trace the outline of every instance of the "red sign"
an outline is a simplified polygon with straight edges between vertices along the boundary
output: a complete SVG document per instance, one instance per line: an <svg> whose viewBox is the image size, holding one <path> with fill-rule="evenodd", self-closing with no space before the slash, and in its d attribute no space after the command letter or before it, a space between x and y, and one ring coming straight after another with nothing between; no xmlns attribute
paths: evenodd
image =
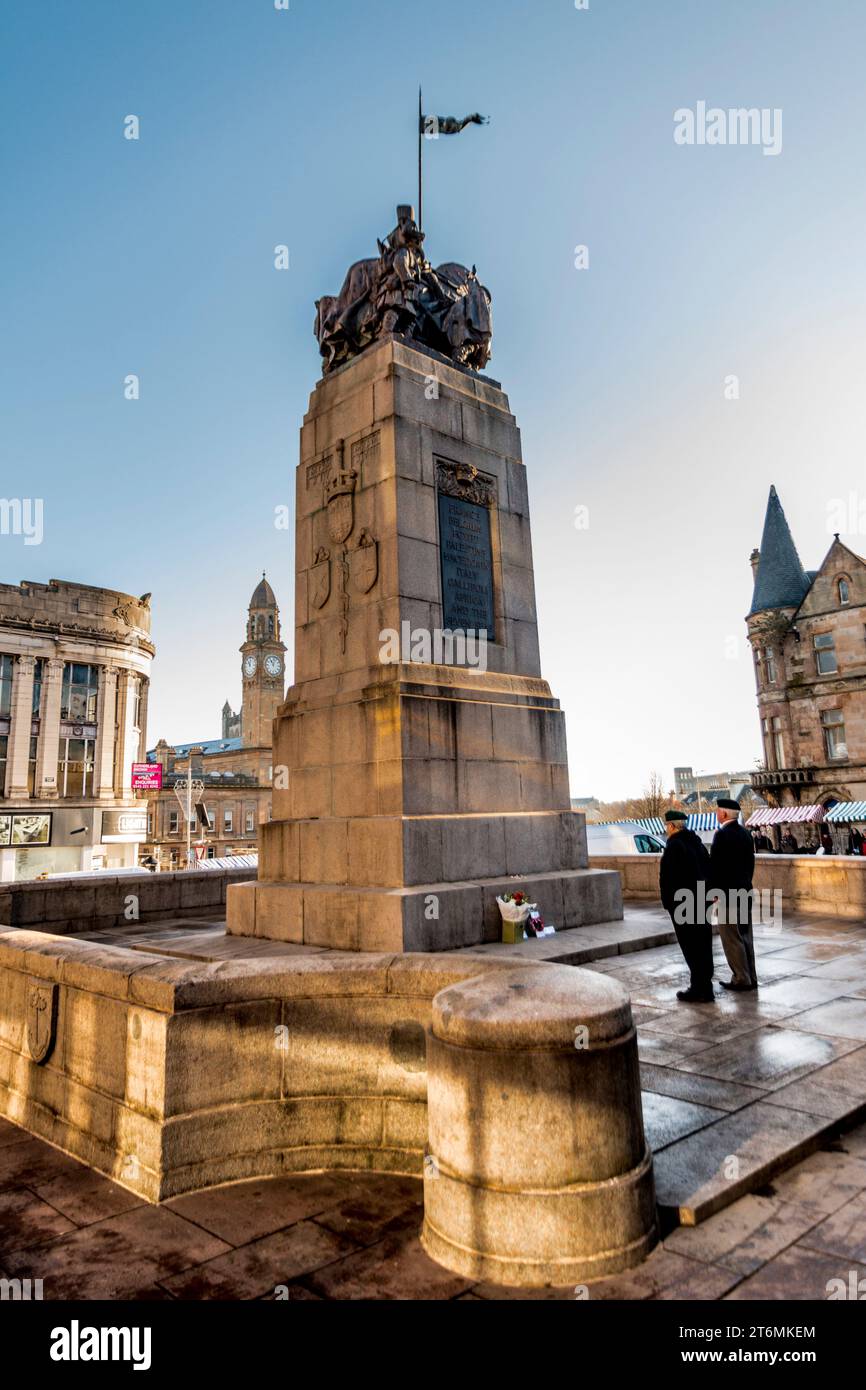
<svg viewBox="0 0 866 1390"><path fill-rule="evenodd" d="M136 790L160 790L162 786L162 766L158 763L132 763L131 787Z"/></svg>

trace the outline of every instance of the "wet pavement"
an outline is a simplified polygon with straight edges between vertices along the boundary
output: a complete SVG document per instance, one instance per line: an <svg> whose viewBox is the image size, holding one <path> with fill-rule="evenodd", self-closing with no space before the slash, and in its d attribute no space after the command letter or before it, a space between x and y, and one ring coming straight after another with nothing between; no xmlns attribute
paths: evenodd
<svg viewBox="0 0 866 1390"><path fill-rule="evenodd" d="M781 931L762 927L756 933L761 990L755 995L720 995L714 1005L682 1005L674 998L684 976L680 951L666 940L661 910L645 906L627 912L628 953L611 953L611 932L593 931L600 956L580 963L618 978L631 994L641 1054L645 1125L654 1153L664 1240L638 1270L593 1283L585 1289L510 1290L460 1279L428 1260L417 1239L423 1209L420 1179L369 1174L325 1174L244 1182L152 1206L11 1124L0 1120L0 1275L43 1279L44 1298L199 1299L605 1299L827 1299L837 1284L866 1279L866 981L866 928L852 921L789 915ZM185 921L139 929L134 944L207 959L222 953L221 925ZM566 952L568 936L589 943L580 930L562 934L557 949Z"/></svg>

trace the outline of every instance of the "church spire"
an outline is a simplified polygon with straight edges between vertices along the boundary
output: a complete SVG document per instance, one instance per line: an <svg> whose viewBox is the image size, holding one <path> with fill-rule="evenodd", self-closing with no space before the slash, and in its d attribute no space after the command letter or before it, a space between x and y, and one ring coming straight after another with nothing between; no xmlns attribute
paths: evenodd
<svg viewBox="0 0 866 1390"><path fill-rule="evenodd" d="M767 506L761 545L754 568L755 576L753 597L750 614L777 608L798 608L809 589L810 581L803 568L775 487L771 485Z"/></svg>

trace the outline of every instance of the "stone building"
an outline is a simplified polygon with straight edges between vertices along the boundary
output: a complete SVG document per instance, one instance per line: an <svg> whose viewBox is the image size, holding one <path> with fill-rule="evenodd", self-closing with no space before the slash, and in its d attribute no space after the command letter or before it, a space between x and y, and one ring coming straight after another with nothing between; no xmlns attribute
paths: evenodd
<svg viewBox="0 0 866 1390"><path fill-rule="evenodd" d="M771 488L760 550L753 551L754 595L747 623L755 668L765 767L752 777L754 789L779 805L866 799L866 562L841 542L837 533L818 571L804 571L775 488Z"/></svg>
<svg viewBox="0 0 866 1390"><path fill-rule="evenodd" d="M36 878L44 874L134 866L146 828L142 806L131 789L132 763L144 757L149 680L154 650L150 637L150 594L137 598L117 591L53 579L46 583L0 584L0 878L5 881Z"/></svg>
<svg viewBox="0 0 866 1390"><path fill-rule="evenodd" d="M185 867L188 835L185 808L175 793L176 782L189 776L203 784L198 813L193 805L190 839L200 857L215 858L246 853L257 848L259 824L270 820L272 805L272 723L285 691L285 647L281 639L279 608L271 586L263 575L251 598L241 653L242 701L237 714L227 700L222 711L222 738L171 746L162 738L147 755L149 761L162 764L163 790L148 793L147 850L163 868Z"/></svg>

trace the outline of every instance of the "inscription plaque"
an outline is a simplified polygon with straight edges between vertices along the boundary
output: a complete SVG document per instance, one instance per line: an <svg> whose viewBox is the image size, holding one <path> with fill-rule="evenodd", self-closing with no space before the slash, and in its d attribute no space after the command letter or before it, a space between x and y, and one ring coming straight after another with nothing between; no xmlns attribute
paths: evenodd
<svg viewBox="0 0 866 1390"><path fill-rule="evenodd" d="M454 631L486 631L488 641L495 641L493 589L493 572L489 507L439 491L438 499L441 573L443 605L443 628Z"/></svg>

